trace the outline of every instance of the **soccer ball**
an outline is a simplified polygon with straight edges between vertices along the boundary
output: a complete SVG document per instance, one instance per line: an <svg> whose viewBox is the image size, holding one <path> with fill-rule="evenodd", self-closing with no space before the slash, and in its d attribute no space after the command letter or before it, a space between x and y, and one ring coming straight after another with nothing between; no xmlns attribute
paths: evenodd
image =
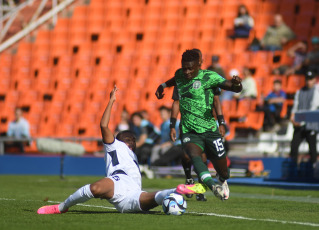
<svg viewBox="0 0 319 230"><path fill-rule="evenodd" d="M164 198L162 205L164 213L168 215L181 215L185 213L187 206L187 204L183 196L175 193L172 193L170 194Z"/></svg>

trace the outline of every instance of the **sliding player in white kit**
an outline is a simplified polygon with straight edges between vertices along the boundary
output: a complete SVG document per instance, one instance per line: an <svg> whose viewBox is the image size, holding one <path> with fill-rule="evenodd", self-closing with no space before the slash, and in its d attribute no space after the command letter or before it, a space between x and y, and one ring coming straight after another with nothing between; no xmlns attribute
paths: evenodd
<svg viewBox="0 0 319 230"><path fill-rule="evenodd" d="M163 199L169 194L175 192L181 194L196 194L203 193L207 190L203 185L199 184L191 185L180 185L176 188L150 193L142 191L141 186L141 176L136 156L133 151L135 150L136 146L135 136L129 131L120 132L115 139L111 131L108 127L112 106L116 99L116 91L118 90L115 85L111 93L109 102L105 110L100 123L105 152L106 172L106 177L94 183L83 186L61 203L56 205L44 206L38 209L37 214L58 214L67 212L70 207L80 203L86 202L92 198L96 198L107 199L110 203L114 205L117 210L122 213L147 211L157 206L162 204Z"/></svg>

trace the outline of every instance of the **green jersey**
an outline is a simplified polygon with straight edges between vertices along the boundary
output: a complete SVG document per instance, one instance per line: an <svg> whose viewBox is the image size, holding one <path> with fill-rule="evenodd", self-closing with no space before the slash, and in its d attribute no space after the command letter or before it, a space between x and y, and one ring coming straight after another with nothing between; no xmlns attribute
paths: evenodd
<svg viewBox="0 0 319 230"><path fill-rule="evenodd" d="M174 78L176 82L177 87L179 96L181 117L181 123L182 133L193 132L199 133L203 133L209 131L216 131L217 128L215 120L212 113L213 99L214 95L213 88L218 86L226 80L215 72L208 70L199 70L198 75L194 78L190 80L184 78L183 74L182 69L176 71Z"/></svg>

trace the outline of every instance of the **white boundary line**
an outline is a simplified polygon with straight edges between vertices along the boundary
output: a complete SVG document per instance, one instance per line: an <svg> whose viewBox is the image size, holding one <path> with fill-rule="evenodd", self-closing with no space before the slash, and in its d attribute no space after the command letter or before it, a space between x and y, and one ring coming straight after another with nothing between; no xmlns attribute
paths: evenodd
<svg viewBox="0 0 319 230"><path fill-rule="evenodd" d="M201 215L210 216L214 216L224 218L228 218L235 219L252 221L256 221L271 222L285 224L293 224L307 226L315 227L319 227L319 224L315 223L306 222L288 221L279 220L273 219L260 219L247 217L239 216L227 215L223 214L211 213L189 212L186 213ZM76 204L79 206L92 207L96 208L100 208L114 210L116 209L113 207L102 206L94 205L80 204ZM0 200L15 201L16 201L16 199L2 198L0 198ZM51 203L62 203L59 201L53 201L49 200L46 202ZM28 200L31 201L36 201L34 200Z"/></svg>

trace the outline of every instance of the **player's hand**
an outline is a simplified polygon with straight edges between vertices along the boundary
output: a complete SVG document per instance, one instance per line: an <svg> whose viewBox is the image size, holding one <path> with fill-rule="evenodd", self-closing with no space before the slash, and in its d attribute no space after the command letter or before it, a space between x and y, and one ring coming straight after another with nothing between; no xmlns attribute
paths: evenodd
<svg viewBox="0 0 319 230"><path fill-rule="evenodd" d="M235 85L239 85L242 81L243 80L239 77L235 75L234 75L232 79L231 78L231 82Z"/></svg>
<svg viewBox="0 0 319 230"><path fill-rule="evenodd" d="M294 118L291 118L290 120L292 123L294 127L298 127L302 125L300 123L295 121Z"/></svg>
<svg viewBox="0 0 319 230"><path fill-rule="evenodd" d="M117 85L115 85L110 94L110 101L115 101L116 99L116 91L119 89L115 86Z"/></svg>
<svg viewBox="0 0 319 230"><path fill-rule="evenodd" d="M220 125L219 127L219 131L222 137L224 137L226 132L226 130L225 125Z"/></svg>
<svg viewBox="0 0 319 230"><path fill-rule="evenodd" d="M170 131L170 137L173 142L177 141L176 140L176 129L175 128L171 128Z"/></svg>
<svg viewBox="0 0 319 230"><path fill-rule="evenodd" d="M162 99L163 98L165 94L163 94L164 90L163 86L161 85L159 85L155 93L155 94L158 99Z"/></svg>

